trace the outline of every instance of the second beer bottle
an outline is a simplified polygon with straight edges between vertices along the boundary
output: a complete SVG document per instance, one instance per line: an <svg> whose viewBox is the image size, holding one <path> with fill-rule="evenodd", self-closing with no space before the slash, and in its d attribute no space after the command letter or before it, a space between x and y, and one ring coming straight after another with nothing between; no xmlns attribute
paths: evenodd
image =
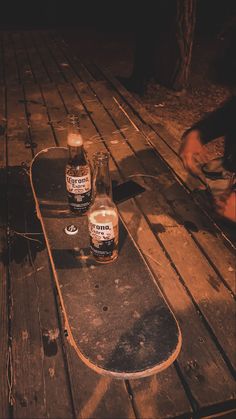
<svg viewBox="0 0 236 419"><path fill-rule="evenodd" d="M78 117L77 115L69 115L68 120L67 141L69 156L65 171L66 179L66 186L69 205L71 211L79 215L85 214L88 210L91 203L92 195L91 167L84 148L83 139L80 131Z"/></svg>
<svg viewBox="0 0 236 419"><path fill-rule="evenodd" d="M119 221L118 212L115 204L112 199L111 182L109 167L109 153L97 152L94 156L94 200L88 212L88 219L90 239L90 247L93 255L97 262L102 263L109 263L114 261L118 255L118 232Z"/></svg>

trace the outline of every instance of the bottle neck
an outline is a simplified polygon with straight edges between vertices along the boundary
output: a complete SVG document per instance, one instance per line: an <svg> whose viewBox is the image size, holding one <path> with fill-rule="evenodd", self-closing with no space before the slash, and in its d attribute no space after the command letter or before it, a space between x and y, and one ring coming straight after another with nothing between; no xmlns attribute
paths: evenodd
<svg viewBox="0 0 236 419"><path fill-rule="evenodd" d="M69 160L71 164L76 164L77 162L80 164L85 164L86 162L86 158L84 148L82 144L78 146L74 146L68 145L69 153Z"/></svg>
<svg viewBox="0 0 236 419"><path fill-rule="evenodd" d="M107 161L100 161L95 165L94 182L94 188L95 198L105 196L111 198L112 194L111 185L111 181L108 163L108 159Z"/></svg>

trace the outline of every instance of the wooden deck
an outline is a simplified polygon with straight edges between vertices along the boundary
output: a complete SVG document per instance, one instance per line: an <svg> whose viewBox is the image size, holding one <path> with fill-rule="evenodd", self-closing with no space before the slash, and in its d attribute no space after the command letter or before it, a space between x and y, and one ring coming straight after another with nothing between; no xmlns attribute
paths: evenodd
<svg viewBox="0 0 236 419"><path fill-rule="evenodd" d="M0 369L0 418L31 419L45 418L60 419L78 418L89 419L151 419L217 417L234 418L236 414L236 395L235 372L236 367L235 306L235 232L211 218L204 196L197 191L197 181L187 175L178 156L178 142L170 136L164 127L156 124L151 115L107 71L91 63L81 62L56 33L42 31L0 32L0 172L1 190L0 211L1 223L0 300L1 312L0 335L1 346ZM41 227L36 217L32 192L29 184L28 167L33 156L43 148L57 145L66 146L65 116L72 110L80 111L82 128L88 153L106 149L111 153L112 178L118 182L132 178L146 188L145 194L118 205L120 214L149 265L159 286L165 295L180 324L183 340L181 352L174 364L159 374L136 380L116 380L97 374L82 363L67 340L58 299L53 281Z"/></svg>

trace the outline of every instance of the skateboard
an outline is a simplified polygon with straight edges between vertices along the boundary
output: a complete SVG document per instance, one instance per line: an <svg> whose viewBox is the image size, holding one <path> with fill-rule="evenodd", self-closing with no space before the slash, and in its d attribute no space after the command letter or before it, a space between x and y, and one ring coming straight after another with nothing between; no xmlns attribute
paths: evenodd
<svg viewBox="0 0 236 419"><path fill-rule="evenodd" d="M119 219L119 256L114 262L105 265L97 263L90 254L87 216L77 216L69 211L65 182L65 167L68 157L68 149L61 147L53 147L39 152L32 161L30 169L30 178L36 206L37 215L41 222L51 263L53 275L62 311L67 338L85 364L100 374L109 375L115 378L125 379L145 377L163 370L173 363L179 353L182 344L180 328L174 315L157 285L149 268L120 216ZM69 225L77 226L77 234L66 234L64 229ZM70 232L74 233L73 227Z"/></svg>

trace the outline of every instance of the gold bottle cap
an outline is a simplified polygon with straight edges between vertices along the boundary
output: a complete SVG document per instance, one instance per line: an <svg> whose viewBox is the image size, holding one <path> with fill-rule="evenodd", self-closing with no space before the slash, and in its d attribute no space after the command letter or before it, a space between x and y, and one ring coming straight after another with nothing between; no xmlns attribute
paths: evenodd
<svg viewBox="0 0 236 419"><path fill-rule="evenodd" d="M77 133L68 133L67 139L67 143L69 146L76 147L81 146L83 144L83 140L82 137L79 132Z"/></svg>

